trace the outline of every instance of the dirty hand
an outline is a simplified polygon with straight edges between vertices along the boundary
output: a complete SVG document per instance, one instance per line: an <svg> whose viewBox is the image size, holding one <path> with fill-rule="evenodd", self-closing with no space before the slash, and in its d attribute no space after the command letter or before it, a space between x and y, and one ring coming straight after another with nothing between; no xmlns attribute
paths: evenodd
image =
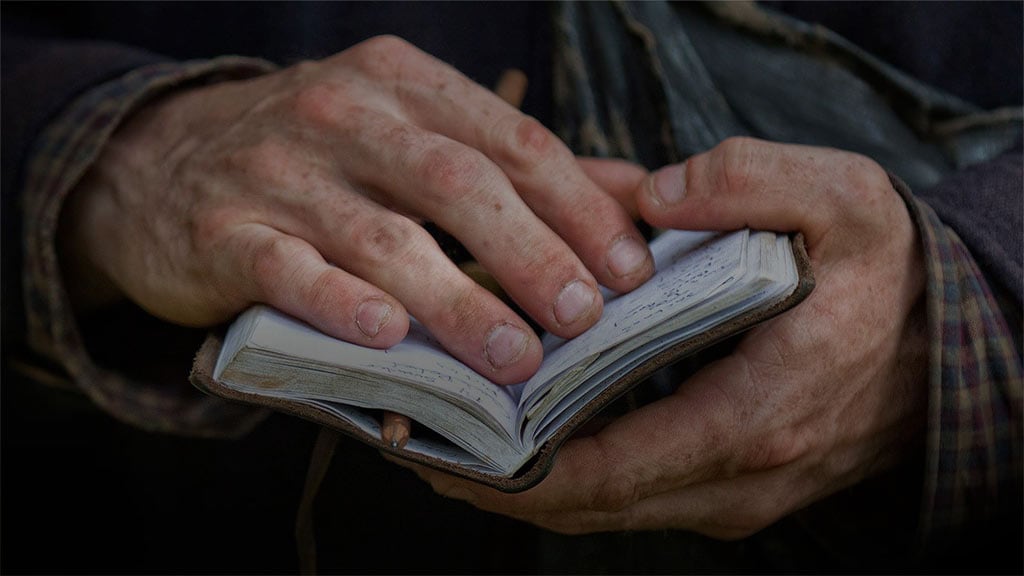
<svg viewBox="0 0 1024 576"><path fill-rule="evenodd" d="M451 353L498 384L523 381L537 369L543 352L529 325L498 298L461 273L420 224L431 221L459 240L528 315L550 332L570 338L592 325L602 312L597 284L630 291L653 273L649 252L628 211L598 185L563 143L539 123L443 63L395 37L377 37L321 61L305 62L262 77L183 89L147 104L116 132L92 170L69 198L61 223L65 266L71 289L92 291L92 301L126 296L156 316L182 325L205 326L225 321L253 303L265 302L340 338L372 347L392 346L406 334L409 313L425 324ZM595 173L622 179L616 164L602 165Z"/></svg>
<svg viewBox="0 0 1024 576"><path fill-rule="evenodd" d="M742 538L811 503L898 463L924 433L926 342L923 305L924 267L914 227L904 204L883 169L865 157L837 150L778 144L749 139L732 139L681 164L660 169L638 187L636 197L642 217L658 227L725 230L747 227L805 234L817 287L803 303L746 334L731 355L710 364L679 385L674 394L630 412L593 435L570 440L559 450L552 473L538 486L519 494L508 494L408 463L441 494L466 500L479 507L568 533L632 529L683 528L722 538Z"/></svg>

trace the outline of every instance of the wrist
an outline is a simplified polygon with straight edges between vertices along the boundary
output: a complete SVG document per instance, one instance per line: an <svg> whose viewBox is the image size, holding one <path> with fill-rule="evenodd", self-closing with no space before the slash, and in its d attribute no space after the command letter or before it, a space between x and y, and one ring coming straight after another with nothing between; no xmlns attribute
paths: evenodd
<svg viewBox="0 0 1024 576"><path fill-rule="evenodd" d="M74 315L80 317L121 300L124 295L101 264L103 240L97 237L96 230L104 228L100 185L96 178L91 174L86 176L76 188L69 193L59 218L56 236L56 245L61 275Z"/></svg>
<svg viewBox="0 0 1024 576"><path fill-rule="evenodd" d="M191 86L164 93L141 106L125 119L104 144L96 160L67 196L61 210L56 233L56 244L63 282L75 315L82 316L126 298L128 292L124 274L134 273L120 265L124 252L132 250L133 235L150 220L147 216L160 208L146 205L149 191L160 188L159 175L173 169L172 151L185 136L187 127L183 121L193 92L200 92L203 86Z"/></svg>

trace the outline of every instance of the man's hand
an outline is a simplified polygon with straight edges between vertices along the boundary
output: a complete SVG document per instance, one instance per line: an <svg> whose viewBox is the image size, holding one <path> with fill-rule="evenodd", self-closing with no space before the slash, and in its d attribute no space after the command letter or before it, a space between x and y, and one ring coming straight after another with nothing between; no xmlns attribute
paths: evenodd
<svg viewBox="0 0 1024 576"><path fill-rule="evenodd" d="M597 283L622 291L636 287L653 272L650 255L628 212L592 180L562 142L540 124L448 66L396 38L380 36L319 62L306 62L264 77L182 90L146 106L115 134L94 169L73 193L63 215L62 232L65 268L74 288L105 286L113 296L128 296L152 314L176 323L199 326L223 322L254 302L266 302L340 338L367 346L388 347L406 335L409 313L425 324L455 356L498 383L519 382L534 373L541 359L541 345L527 323L497 298L462 274L420 224L430 220L460 240L524 310L549 332L570 338L594 324L602 309ZM605 165L597 173L621 176L614 165Z"/></svg>
<svg viewBox="0 0 1024 576"><path fill-rule="evenodd" d="M924 268L914 228L904 205L882 168L864 157L834 150L733 139L680 165L664 168L647 179L636 195L640 212L647 221L661 227L728 230L746 226L805 234L817 282L814 292L799 306L747 333L732 354L702 369L670 396L631 412L592 436L571 440L559 452L551 475L530 491L508 495L422 467L411 466L441 494L467 500L477 506L568 533L629 529L684 528L726 539L747 536L787 514L895 464L923 432L926 356L923 303Z"/></svg>

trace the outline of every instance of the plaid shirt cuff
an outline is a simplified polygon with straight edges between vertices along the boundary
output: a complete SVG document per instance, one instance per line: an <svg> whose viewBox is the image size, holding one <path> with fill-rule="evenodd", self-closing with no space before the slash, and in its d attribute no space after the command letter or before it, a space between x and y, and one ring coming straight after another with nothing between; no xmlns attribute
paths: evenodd
<svg viewBox="0 0 1024 576"><path fill-rule="evenodd" d="M229 56L205 61L157 64L139 68L113 81L100 85L78 98L49 125L34 144L28 160L26 183L22 194L24 210L24 283L28 343L36 352L57 361L67 372L75 384L98 406L120 420L148 430L200 436L228 436L242 434L262 419L265 413L229 404L198 392L183 378L180 386L169 387L150 382L135 381L116 372L99 367L88 354L64 288L56 247L58 219L64 200L95 161L112 133L134 110L153 97L184 84L250 77L274 70L274 65L260 60Z"/></svg>
<svg viewBox="0 0 1024 576"><path fill-rule="evenodd" d="M942 222L928 205L914 198L903 183L894 178L894 186L903 196L920 233L927 267L927 307L929 338L928 416L921 526L922 543L930 550L941 550L974 526L983 526L994 518L1014 513L1012 506L1019 502L1022 482L1022 372L1021 357L1006 321L978 266L959 236Z"/></svg>

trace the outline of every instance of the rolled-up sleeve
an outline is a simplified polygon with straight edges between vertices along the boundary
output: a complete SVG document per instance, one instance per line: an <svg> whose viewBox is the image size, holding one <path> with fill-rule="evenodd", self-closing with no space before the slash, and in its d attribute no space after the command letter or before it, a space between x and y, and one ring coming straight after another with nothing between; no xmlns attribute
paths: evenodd
<svg viewBox="0 0 1024 576"><path fill-rule="evenodd" d="M138 107L158 95L189 84L250 77L275 69L272 64L261 60L230 56L201 61L169 62L137 55L114 58L114 52L106 54L116 61L143 64L86 90L49 117L24 154L23 176L17 184L20 219L21 271L25 340L30 350L60 367L70 378L71 382L99 406L117 419L148 430L200 436L230 436L246 432L265 414L202 394L190 386L184 376L177 385L131 377L112 367L102 367L91 358L67 295L57 254L57 228L63 203L95 161L111 134ZM103 77L109 70L98 66L91 78ZM130 338L145 338L145 335L124 335Z"/></svg>
<svg viewBox="0 0 1024 576"><path fill-rule="evenodd" d="M929 337L928 415L921 527L922 541L930 556L943 556L942 549L962 540L971 530L983 532L1001 524L1001 519L1019 523L1022 479L1022 379L1021 354L1015 339L1019 337L1021 318L1006 315L1015 305L1003 303L993 292L989 278L1001 283L999 272L1021 267L1011 256L996 267L985 258L989 272L985 273L963 238L922 199L913 197L902 183L896 182L920 231L927 269L927 306ZM1016 191L1008 187L1008 203L1019 202L1020 172L1016 176ZM956 180L962 194L973 194L969 178ZM1016 310L1020 305L1020 293L1016 293Z"/></svg>

